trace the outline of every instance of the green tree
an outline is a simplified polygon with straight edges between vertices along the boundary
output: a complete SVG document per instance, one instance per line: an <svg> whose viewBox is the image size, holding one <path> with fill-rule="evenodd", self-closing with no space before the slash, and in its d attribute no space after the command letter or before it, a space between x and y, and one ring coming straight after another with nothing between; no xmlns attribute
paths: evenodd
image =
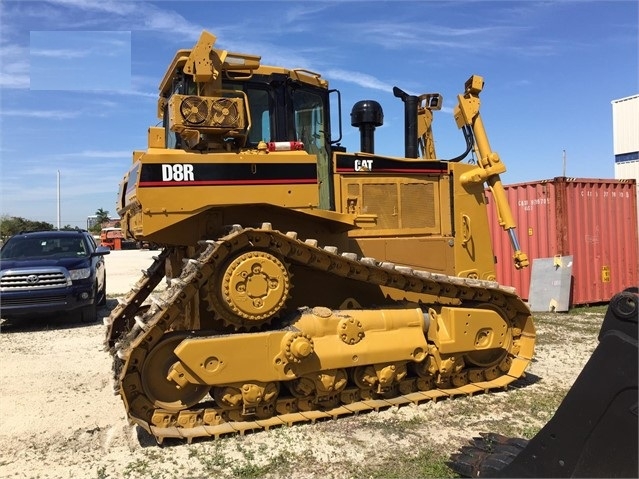
<svg viewBox="0 0 639 479"><path fill-rule="evenodd" d="M97 218L97 222L101 225L105 222L109 221L110 219L109 215L109 211L102 209L104 208L100 208L96 210L95 214Z"/></svg>
<svg viewBox="0 0 639 479"><path fill-rule="evenodd" d="M4 239L23 231L55 230L53 224L41 221L35 221L23 218L6 215L2 215L0 218L0 236Z"/></svg>
<svg viewBox="0 0 639 479"><path fill-rule="evenodd" d="M104 223L110 220L109 211L105 210L102 208L98 208L95 213L96 217L96 222L90 229L91 232L95 234L99 234L102 228Z"/></svg>

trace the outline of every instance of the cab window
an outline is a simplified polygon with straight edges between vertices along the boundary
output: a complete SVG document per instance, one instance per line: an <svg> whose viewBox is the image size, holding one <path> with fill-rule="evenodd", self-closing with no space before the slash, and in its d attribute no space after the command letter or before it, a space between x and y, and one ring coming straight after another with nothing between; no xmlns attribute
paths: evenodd
<svg viewBox="0 0 639 479"><path fill-rule="evenodd" d="M325 147L325 134L324 103L322 97L312 92L299 89L295 89L293 93L294 118L295 124L296 139L303 142L305 150L311 154L316 154Z"/></svg>
<svg viewBox="0 0 639 479"><path fill-rule="evenodd" d="M269 105L269 95L267 91L263 89L247 89L246 94L248 98L251 120L251 127L249 132L248 141L251 145L256 145L261 141L267 142L272 141L271 132L271 115Z"/></svg>

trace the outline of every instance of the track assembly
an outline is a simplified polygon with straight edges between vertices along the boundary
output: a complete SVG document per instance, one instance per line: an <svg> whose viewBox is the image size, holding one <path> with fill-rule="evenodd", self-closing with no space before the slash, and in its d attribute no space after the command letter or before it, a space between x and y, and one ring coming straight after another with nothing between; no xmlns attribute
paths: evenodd
<svg viewBox="0 0 639 479"><path fill-rule="evenodd" d="M141 305L164 276L163 265L170 252L165 250L108 319L107 346L113 356L116 391L123 399L130 420L152 434L160 444L166 438L214 437L353 414L390 407L502 389L522 376L533 355L535 335L529 310L513 290L493 282L428 273L335 251L332 247L320 248L314 240L301 241L295 233L282 234L265 223L260 229L234 227L229 235L205 242L198 256L186 260L181 274L147 309ZM365 296L341 298L340 307L295 304L295 282L301 269L311 272L327 284L349 281L392 292L384 304L365 308ZM204 324L224 324L222 328L188 328L198 294L208 307L197 318ZM216 319L207 323L207 315Z"/></svg>

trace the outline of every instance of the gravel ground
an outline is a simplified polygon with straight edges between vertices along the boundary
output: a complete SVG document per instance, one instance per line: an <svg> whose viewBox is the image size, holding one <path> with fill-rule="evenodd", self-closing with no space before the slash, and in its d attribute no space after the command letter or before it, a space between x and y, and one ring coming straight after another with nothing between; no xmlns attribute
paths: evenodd
<svg viewBox="0 0 639 479"><path fill-rule="evenodd" d="M526 376L507 391L373 412L353 417L277 429L218 440L204 440L191 443L172 443L159 447L127 423L122 402L112 391L110 358L102 346L105 329L104 324L83 325L67 317L46 318L3 324L0 336L1 423L0 428L0 478L113 478L278 477L300 478L403 477L453 474L447 469L429 472L414 461L429 461L428 456L447 457L478 432L494 431L517 436L531 436L549 419L596 346L596 338L605 310L597 308L571 314L537 315L538 343L535 358ZM114 296L125 294L157 251L113 251L107 258L109 302L100 315L107 316L116 303ZM408 464L415 464L416 469L400 469Z"/></svg>

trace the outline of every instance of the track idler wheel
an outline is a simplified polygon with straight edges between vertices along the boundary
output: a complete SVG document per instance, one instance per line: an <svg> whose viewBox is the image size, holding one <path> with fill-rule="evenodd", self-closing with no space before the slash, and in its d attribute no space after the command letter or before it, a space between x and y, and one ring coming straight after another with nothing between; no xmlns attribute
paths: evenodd
<svg viewBox="0 0 639 479"><path fill-rule="evenodd" d="M261 251L250 251L239 255L228 263L214 279L209 281L209 299L215 311L227 325L240 329L259 329L262 325L270 322L282 310L289 295L291 287L290 281L291 275L286 265L275 256L269 253Z"/></svg>
<svg viewBox="0 0 639 479"><path fill-rule="evenodd" d="M486 379L492 380L501 375L500 369L504 372L508 371L510 364L510 359L507 352L512 348L513 338L513 328L504 318L508 316L497 307L489 305L479 305L476 310L492 310L499 314L503 321L480 329L476 333L474 340L474 346L476 350L465 354L464 357L466 363L488 370ZM497 343L501 346L497 348L490 348L484 349L487 344L494 344Z"/></svg>
<svg viewBox="0 0 639 479"><path fill-rule="evenodd" d="M177 334L160 341L149 353L144 361L141 372L142 387L148 399L152 402L154 406L171 412L177 412L191 407L198 403L208 394L210 387L203 385L187 384L181 387L176 383L168 378L171 368L179 360L174 353L175 348L187 337L182 334Z"/></svg>

